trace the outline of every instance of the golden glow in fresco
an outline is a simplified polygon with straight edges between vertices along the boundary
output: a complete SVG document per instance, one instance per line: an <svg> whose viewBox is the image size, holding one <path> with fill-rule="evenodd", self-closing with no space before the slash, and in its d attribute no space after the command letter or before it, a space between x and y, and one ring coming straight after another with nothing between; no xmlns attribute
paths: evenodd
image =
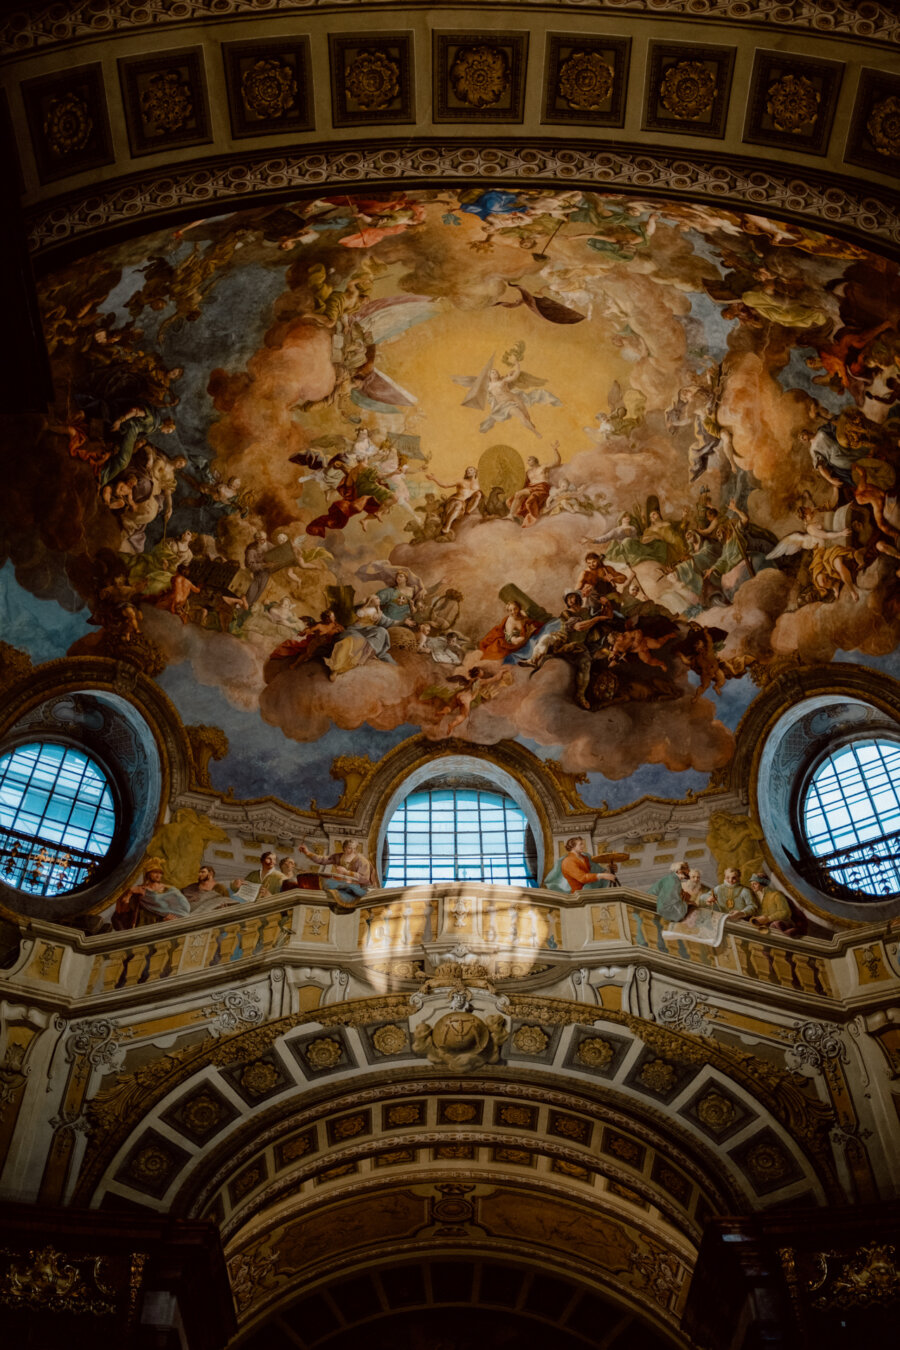
<svg viewBox="0 0 900 1350"><path fill-rule="evenodd" d="M802 227L704 207L585 193L471 189L304 201L236 213L119 244L44 280L40 294L57 395L53 419L15 461L1 506L19 587L91 617L70 651L134 657L152 675L187 662L194 679L297 743L317 740L333 729L410 727L483 745L518 737L557 756L566 770L622 779L646 765L711 773L730 759L734 724L718 714L733 681L761 683L786 660L825 663L842 651L864 661L893 651L900 634L900 506L897 494L898 285L896 264ZM231 754L254 755L252 739Z"/></svg>

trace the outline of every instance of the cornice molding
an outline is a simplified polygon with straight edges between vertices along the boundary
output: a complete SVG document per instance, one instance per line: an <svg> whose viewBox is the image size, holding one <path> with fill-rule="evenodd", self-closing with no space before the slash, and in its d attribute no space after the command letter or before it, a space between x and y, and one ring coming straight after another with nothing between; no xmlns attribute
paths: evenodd
<svg viewBox="0 0 900 1350"><path fill-rule="evenodd" d="M108 38L112 34L130 34L238 18L285 17L315 13L352 13L355 21L366 10L376 13L401 9L433 8L415 3L399 4L390 0L136 0L60 0L11 13L0 27L0 57L14 57L72 44ZM454 9L521 11L537 10L596 16L621 16L762 27L769 31L798 32L866 42L892 48L900 44L900 14L879 0L856 3L851 0L606 0L496 0L489 6L462 0Z"/></svg>
<svg viewBox="0 0 900 1350"><path fill-rule="evenodd" d="M832 175L807 173L801 180L793 167L676 150L648 152L640 146L598 150L596 144L459 141L421 141L410 145L409 140L306 147L294 152L219 157L151 171L101 185L91 184L28 213L29 246L36 256L83 250L77 246L86 237L142 232L184 216L210 215L246 202L278 201L301 194L373 185L414 187L451 182L527 185L549 183L713 203L738 211L752 211L829 230L864 244L882 243L885 252L900 256L900 194L858 185Z"/></svg>

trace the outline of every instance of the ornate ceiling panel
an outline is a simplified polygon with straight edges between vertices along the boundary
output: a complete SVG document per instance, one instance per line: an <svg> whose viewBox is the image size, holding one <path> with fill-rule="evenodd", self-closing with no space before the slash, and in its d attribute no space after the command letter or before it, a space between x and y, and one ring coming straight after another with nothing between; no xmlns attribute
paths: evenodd
<svg viewBox="0 0 900 1350"><path fill-rule="evenodd" d="M186 722L236 727L229 769L241 787L308 805L296 781L296 750L339 730L386 735L373 759L418 727L432 745L450 736L482 748L518 738L558 756L563 771L626 779L652 763L700 788L731 759L737 716L788 658L816 666L846 651L882 655L897 643L893 404L896 381L896 264L817 231L716 208L565 190L452 188L286 201L124 242L47 277L40 295L58 402L55 420L37 435L47 469L38 510L25 458L9 479L4 511L21 589L82 616L68 655L135 660L173 692ZM563 639L577 621L605 635L580 654ZM218 691L214 717L198 706L202 686ZM188 690L173 672L180 666L198 681Z"/></svg>
<svg viewBox="0 0 900 1350"><path fill-rule="evenodd" d="M4 84L14 126L34 247L40 250L152 213L205 212L216 203L250 191L274 193L325 185L465 176L495 181L529 175L755 202L793 215L823 215L842 228L894 236L900 90L896 17L880 4L737 4L636 0L624 4L426 8L416 5L272 4L263 15L256 4L58 5L7 20ZM497 160L482 149L499 144Z"/></svg>

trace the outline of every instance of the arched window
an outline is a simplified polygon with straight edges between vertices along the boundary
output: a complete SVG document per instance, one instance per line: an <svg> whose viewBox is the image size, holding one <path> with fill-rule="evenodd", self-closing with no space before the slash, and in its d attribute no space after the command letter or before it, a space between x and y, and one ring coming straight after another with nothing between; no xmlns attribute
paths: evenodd
<svg viewBox="0 0 900 1350"><path fill-rule="evenodd" d="M803 836L812 858L811 876L824 891L853 892L862 900L869 896L880 899L900 894L900 743L885 739L856 738L829 753L815 765L802 797L801 824Z"/></svg>
<svg viewBox="0 0 900 1350"><path fill-rule="evenodd" d="M48 739L20 745L0 758L0 879L14 889L37 895L57 896L86 887L111 848L116 829L117 816L109 779L96 760L78 749Z"/></svg>
<svg viewBox="0 0 900 1350"><path fill-rule="evenodd" d="M478 880L503 885L535 887L537 855L533 833L523 810L509 796L491 789L472 785L435 788L412 792L399 803L387 825L383 864L384 886L390 887L462 880Z"/></svg>

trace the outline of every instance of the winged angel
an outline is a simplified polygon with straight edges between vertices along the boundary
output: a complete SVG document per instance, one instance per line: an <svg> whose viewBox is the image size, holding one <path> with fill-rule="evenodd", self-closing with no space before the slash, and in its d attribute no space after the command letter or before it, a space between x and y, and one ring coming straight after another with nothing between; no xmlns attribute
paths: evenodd
<svg viewBox="0 0 900 1350"><path fill-rule="evenodd" d="M479 430L484 434L498 423L514 418L518 420L541 439L528 408L537 404L561 405L561 400L545 388L546 381L522 371L520 362L524 352L524 344L520 343L504 355L503 362L511 367L507 374L502 374L494 363L494 353L479 374L471 376L453 376L454 382L470 389L461 406L482 410L487 408L488 416L480 423Z"/></svg>

